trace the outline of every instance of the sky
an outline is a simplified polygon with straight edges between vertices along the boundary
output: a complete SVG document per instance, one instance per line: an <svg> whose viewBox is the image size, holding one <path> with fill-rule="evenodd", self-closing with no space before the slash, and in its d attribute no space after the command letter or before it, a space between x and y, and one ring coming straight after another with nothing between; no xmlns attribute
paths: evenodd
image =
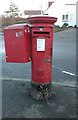
<svg viewBox="0 0 78 120"><path fill-rule="evenodd" d="M48 1L55 1L55 0L3 0L0 2L0 15L4 13L4 11L5 11L9 9L9 6L10 6L11 2L18 6L17 6L22 13L24 10L31 10L34 9L35 10L36 9L37 10L37 9L42 9L42 10L45 10L47 8L48 5ZM58 0L59 1L59 6L60 6L60 1L61 3L68 2L69 3L69 2L72 3L78 1L78 0ZM57 0L56 1L57 1ZM70 1L71 1L71 2Z"/></svg>

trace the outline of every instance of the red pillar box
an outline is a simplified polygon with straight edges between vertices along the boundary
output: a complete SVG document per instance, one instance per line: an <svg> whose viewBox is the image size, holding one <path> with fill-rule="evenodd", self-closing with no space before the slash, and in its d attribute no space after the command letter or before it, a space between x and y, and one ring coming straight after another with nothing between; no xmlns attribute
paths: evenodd
<svg viewBox="0 0 78 120"><path fill-rule="evenodd" d="M39 91L39 95L38 93L37 96L41 95L40 96L41 99L42 97L47 95L47 97L51 95L47 93L50 93L50 90L51 86L50 88L52 81L52 58L53 42L53 32L54 24L57 20L58 19L54 17L44 16L34 16L36 17L31 17L27 19L29 21L27 22L31 24L31 52L32 59L31 57L32 61L32 83L31 81L32 88L33 88L38 91Z"/></svg>
<svg viewBox="0 0 78 120"><path fill-rule="evenodd" d="M29 62L30 60L30 29L28 25L26 24L16 24L14 25L9 26L5 28L4 29L4 38L5 46L6 58L6 62L10 62L21 63Z"/></svg>

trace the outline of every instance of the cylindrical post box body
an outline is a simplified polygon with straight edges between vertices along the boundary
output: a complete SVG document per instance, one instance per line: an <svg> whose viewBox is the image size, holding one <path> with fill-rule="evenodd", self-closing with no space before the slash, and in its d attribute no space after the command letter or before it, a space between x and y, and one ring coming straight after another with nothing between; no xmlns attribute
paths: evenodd
<svg viewBox="0 0 78 120"><path fill-rule="evenodd" d="M56 22L57 18L45 16L37 16L35 17L31 17L27 19L28 21L31 25L31 57L32 61L31 59L32 63L32 84L39 85L47 85L51 84L52 80L52 58L53 42L53 33L54 23Z"/></svg>
<svg viewBox="0 0 78 120"><path fill-rule="evenodd" d="M51 27L47 28L46 26L42 28L39 28L39 26L37 27L32 27L32 42L31 47L32 45L31 49L32 47L32 55L31 53L32 57L32 83L41 84L46 84L51 83L52 77L51 79L52 75L52 53L53 37L53 27ZM42 29L42 31L39 30Z"/></svg>

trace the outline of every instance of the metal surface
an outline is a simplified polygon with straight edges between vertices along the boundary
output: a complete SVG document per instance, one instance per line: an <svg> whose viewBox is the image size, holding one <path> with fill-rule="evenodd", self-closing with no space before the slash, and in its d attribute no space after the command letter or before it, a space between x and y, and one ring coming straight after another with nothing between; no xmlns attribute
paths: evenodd
<svg viewBox="0 0 78 120"><path fill-rule="evenodd" d="M49 16L42 15L38 16L40 15L36 16L35 16L27 18L28 22L29 23L30 23L35 26L42 26L40 25L44 26L48 26L47 27L54 25L54 24L57 20L57 18Z"/></svg>
<svg viewBox="0 0 78 120"><path fill-rule="evenodd" d="M32 82L33 84L37 84L36 87L38 88L34 89L32 86L31 88L29 94L30 92L30 95L37 99L43 99L47 100L51 95L51 91L50 86L48 89L47 86L49 83L51 86L52 78L52 58L53 40L53 28L55 21L56 23L57 18L52 17L38 16L36 17L31 17L27 19L31 26L29 29L29 26L27 25L24 26L20 25L13 25L4 29L5 46L6 54L6 61L9 62L29 62L31 58L32 64ZM31 27L31 37L30 34L30 29ZM31 43L30 41L31 38Z"/></svg>
<svg viewBox="0 0 78 120"><path fill-rule="evenodd" d="M53 28L55 21L56 23L57 18L45 16L37 16L35 17L31 17L27 19L30 24L32 25L31 28L31 36L32 40L31 47L32 51L31 49L32 54L31 52L32 60L32 82L39 84L48 84L52 82L52 56L53 40Z"/></svg>
<svg viewBox="0 0 78 120"><path fill-rule="evenodd" d="M18 25L13 25L9 26L4 29L4 37L5 45L6 57L6 61L9 62L14 62L18 63L29 62L30 60L30 35L29 26L25 24L19 24L21 25L16 24Z"/></svg>

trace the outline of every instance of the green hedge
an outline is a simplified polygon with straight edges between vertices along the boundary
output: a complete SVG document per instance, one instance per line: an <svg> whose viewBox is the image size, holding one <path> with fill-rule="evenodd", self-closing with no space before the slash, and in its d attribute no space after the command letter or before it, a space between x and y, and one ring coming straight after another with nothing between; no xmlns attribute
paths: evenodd
<svg viewBox="0 0 78 120"><path fill-rule="evenodd" d="M10 22L2 22L2 28L6 27L7 26L12 25L12 23ZM15 24L19 24L28 22L25 20L21 20L23 21L15 21L14 25Z"/></svg>
<svg viewBox="0 0 78 120"><path fill-rule="evenodd" d="M21 21L16 21L15 24L27 23L27 21L25 20Z"/></svg>

